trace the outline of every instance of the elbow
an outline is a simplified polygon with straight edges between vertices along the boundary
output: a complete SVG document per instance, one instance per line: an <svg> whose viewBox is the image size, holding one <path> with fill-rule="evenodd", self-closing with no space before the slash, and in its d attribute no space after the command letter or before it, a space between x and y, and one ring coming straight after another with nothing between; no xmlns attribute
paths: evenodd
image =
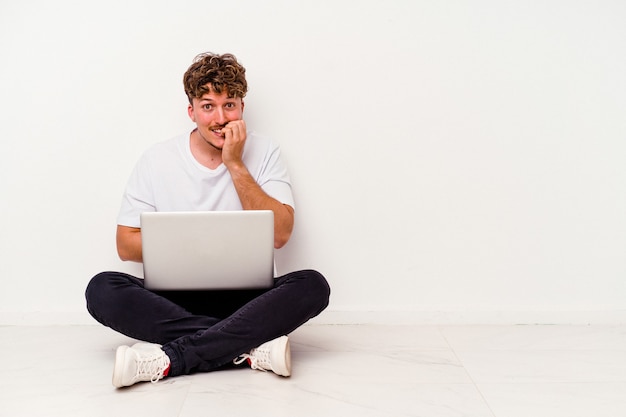
<svg viewBox="0 0 626 417"><path fill-rule="evenodd" d="M119 245L118 243L117 249L118 257L123 261L142 262L141 252L137 253L132 248L125 245Z"/></svg>
<svg viewBox="0 0 626 417"><path fill-rule="evenodd" d="M117 251L119 259L123 261L127 261L131 260L130 253L122 248L118 247Z"/></svg>
<svg viewBox="0 0 626 417"><path fill-rule="evenodd" d="M279 249L285 246L289 239L289 236L284 236L282 237L275 237L274 242L274 247L275 249Z"/></svg>
<svg viewBox="0 0 626 417"><path fill-rule="evenodd" d="M142 263L142 258L141 256L133 255L132 253L128 252L122 252L118 251L118 255L121 260L126 262L127 261Z"/></svg>
<svg viewBox="0 0 626 417"><path fill-rule="evenodd" d="M285 231L281 233L275 233L274 240L274 247L275 249L279 249L286 245L289 240L290 239L292 230L290 229Z"/></svg>
<svg viewBox="0 0 626 417"><path fill-rule="evenodd" d="M294 211L292 207L288 205L283 205L283 208L287 214L287 216L283 216L279 224L275 225L274 234L274 248L279 249L286 245L290 238L293 231L294 223Z"/></svg>

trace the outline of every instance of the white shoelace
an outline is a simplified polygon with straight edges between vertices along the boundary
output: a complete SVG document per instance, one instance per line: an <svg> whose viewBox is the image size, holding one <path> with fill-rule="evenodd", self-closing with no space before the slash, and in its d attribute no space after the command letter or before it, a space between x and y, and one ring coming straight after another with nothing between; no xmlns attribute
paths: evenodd
<svg viewBox="0 0 626 417"><path fill-rule="evenodd" d="M250 354L243 354L233 361L237 365L242 363L246 360L249 360L250 365L253 370L260 370L266 372L271 369L270 354L269 349L260 349L256 348L251 351Z"/></svg>
<svg viewBox="0 0 626 417"><path fill-rule="evenodd" d="M167 355L163 354L155 354L147 355L140 351L138 354L139 355L137 367L137 376L140 378L145 377L149 377L151 382L155 383L164 377L164 373L170 364Z"/></svg>

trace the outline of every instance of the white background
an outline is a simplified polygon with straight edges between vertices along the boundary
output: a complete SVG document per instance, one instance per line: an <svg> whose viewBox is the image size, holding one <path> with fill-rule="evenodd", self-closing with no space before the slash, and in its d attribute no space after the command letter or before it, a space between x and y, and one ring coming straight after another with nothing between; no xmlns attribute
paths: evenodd
<svg viewBox="0 0 626 417"><path fill-rule="evenodd" d="M576 322L624 320L626 309L626 3L620 0L474 1L275 0L265 1L110 1L106 2L4 0L0 1L0 323L89 322L82 293L91 275L106 269L140 272L139 266L118 261L114 244L115 221L124 185L137 158L149 146L193 127L187 116L181 77L196 54L206 51L234 53L247 68L250 87L245 114L249 127L274 138L281 146L291 172L297 203L297 224L291 243L278 253L279 271L313 267L326 275L334 291L324 321L367 321L386 317L431 322L456 321Z"/></svg>

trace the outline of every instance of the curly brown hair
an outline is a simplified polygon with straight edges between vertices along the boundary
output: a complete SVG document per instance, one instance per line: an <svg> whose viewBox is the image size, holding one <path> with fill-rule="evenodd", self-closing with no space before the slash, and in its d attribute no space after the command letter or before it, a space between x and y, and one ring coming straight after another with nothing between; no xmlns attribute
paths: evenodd
<svg viewBox="0 0 626 417"><path fill-rule="evenodd" d="M245 76L245 69L232 54L223 54L221 55L208 52L196 56L193 63L184 74L183 80L184 88L190 104L192 104L193 98L199 98L212 90L218 94L225 92L231 97L244 98L247 92L247 82Z"/></svg>

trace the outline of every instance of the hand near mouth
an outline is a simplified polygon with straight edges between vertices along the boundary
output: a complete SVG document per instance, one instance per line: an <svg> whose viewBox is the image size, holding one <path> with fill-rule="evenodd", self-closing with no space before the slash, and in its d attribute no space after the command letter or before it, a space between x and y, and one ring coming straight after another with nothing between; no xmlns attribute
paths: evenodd
<svg viewBox="0 0 626 417"><path fill-rule="evenodd" d="M225 127L220 130L225 140L222 150L222 160L225 166L229 169L238 165L243 165L242 157L247 135L246 126L244 120L236 120L228 123Z"/></svg>

